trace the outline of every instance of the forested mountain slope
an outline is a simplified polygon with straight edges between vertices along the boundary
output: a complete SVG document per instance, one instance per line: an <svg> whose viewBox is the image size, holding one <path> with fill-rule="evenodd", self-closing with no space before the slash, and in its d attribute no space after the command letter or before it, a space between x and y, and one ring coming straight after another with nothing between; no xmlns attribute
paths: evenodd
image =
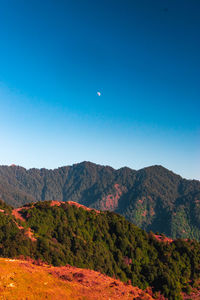
<svg viewBox="0 0 200 300"><path fill-rule="evenodd" d="M121 216L112 212L102 212L89 209L85 207L78 207L75 202L65 203L54 201L45 201L29 204L19 209L15 210L0 201L0 256L5 257L19 257L20 255L31 257L37 260L42 260L50 264L57 266L69 264L73 266L95 270L108 275L109 276L118 278L125 282L130 281L132 285L144 289L148 287L152 287L154 293L162 293L169 299L182 299L181 292L190 292L191 288L199 287L200 271L200 243L190 240L171 240L164 237L157 237L152 233L148 234L131 223Z"/></svg>
<svg viewBox="0 0 200 300"><path fill-rule="evenodd" d="M123 215L129 220L147 231L162 232L174 238L179 237L200 239L200 182L196 180L187 180L160 166L153 166L136 171L128 168L123 168L116 170L108 166L97 165L89 162L85 162L78 164L59 168L54 170L40 169L31 169L27 170L18 166L0 166L0 197L7 203L17 207L33 201L55 200L64 201L75 201L84 205L101 210L105 210L114 211Z"/></svg>

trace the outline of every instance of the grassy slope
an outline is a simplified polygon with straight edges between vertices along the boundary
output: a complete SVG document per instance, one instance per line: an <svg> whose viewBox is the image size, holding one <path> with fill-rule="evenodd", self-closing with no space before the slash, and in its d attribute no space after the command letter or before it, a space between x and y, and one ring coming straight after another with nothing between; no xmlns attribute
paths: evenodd
<svg viewBox="0 0 200 300"><path fill-rule="evenodd" d="M107 299L122 299L126 300L138 297L145 300L152 299L152 297L143 291L130 285L126 285L119 281L91 270L81 269L69 266L63 267L54 267L47 265L37 266L28 261L7 259L5 258L0 258L0 294L2 299L12 300L17 299L17 300L24 299L64 299L68 300L83 299L94 300Z"/></svg>

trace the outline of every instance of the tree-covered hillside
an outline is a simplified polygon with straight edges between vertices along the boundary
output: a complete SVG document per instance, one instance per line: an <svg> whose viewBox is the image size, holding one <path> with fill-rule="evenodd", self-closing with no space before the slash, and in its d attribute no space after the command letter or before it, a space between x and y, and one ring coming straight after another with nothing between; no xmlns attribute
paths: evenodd
<svg viewBox="0 0 200 300"><path fill-rule="evenodd" d="M169 299L181 299L181 291L189 292L191 287L197 285L200 277L200 243L191 240L185 241L180 239L170 242L161 241L157 240L153 233L148 234L131 223L121 216L111 212L100 212L92 210L91 211L71 205L67 203L55 203L50 201L46 201L28 205L19 211L21 221L13 216L9 207L2 203L1 204L0 218L1 222L0 231L0 255L6 257L15 257L19 255L30 256L36 259L41 259L53 265L62 265L69 264L74 266L96 270L111 276L115 276L123 281L131 281L133 285L137 286L144 289L150 285L154 292L161 292ZM36 241L32 240L25 234L29 229L29 226L33 230Z"/></svg>
<svg viewBox="0 0 200 300"><path fill-rule="evenodd" d="M174 238L193 238L200 239L200 182L196 180L187 180L160 166L153 166L136 171L128 168L123 168L116 170L110 167L97 165L89 162L84 162L79 164L59 168L54 170L40 169L33 169L27 170L21 167L15 166L0 166L0 197L7 203L16 207L35 201L53 200L66 201L75 201L84 205L101 210L105 210L114 211L123 215L130 221L134 223L141 228L150 231L158 231Z"/></svg>

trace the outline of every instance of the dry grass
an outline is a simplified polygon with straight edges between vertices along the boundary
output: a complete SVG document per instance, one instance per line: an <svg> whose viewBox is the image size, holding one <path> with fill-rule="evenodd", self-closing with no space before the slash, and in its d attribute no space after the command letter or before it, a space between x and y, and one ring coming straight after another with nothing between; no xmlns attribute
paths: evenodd
<svg viewBox="0 0 200 300"><path fill-rule="evenodd" d="M120 281L101 274L101 273L89 270L81 269L69 266L63 267L54 267L46 265L40 266L35 265L30 262L21 260L16 260L0 258L0 299L9 300L36 299L69 300L67 299L74 300L72 299L81 300L100 300L104 299L109 300L120 299L124 300L133 299L142 299L147 300L153 298L143 291L136 287L132 287L131 285L126 285Z"/></svg>

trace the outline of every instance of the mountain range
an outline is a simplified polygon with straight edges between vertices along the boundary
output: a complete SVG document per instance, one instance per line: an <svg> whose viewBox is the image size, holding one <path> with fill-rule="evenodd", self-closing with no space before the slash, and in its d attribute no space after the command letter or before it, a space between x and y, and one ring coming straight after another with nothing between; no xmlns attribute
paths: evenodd
<svg viewBox="0 0 200 300"><path fill-rule="evenodd" d="M13 165L9 166L0 166L0 198L13 207L19 207L25 204L38 201L50 200L67 201L74 201L88 207L103 211L107 210L121 214L128 220L145 230L150 231L163 233L172 238L194 238L200 241L200 181L196 180L187 180L163 167L158 165L145 168L137 171L126 167L116 170L111 167L98 165L90 162L82 162L71 166L67 166L52 170L44 169L26 169L22 167Z"/></svg>

